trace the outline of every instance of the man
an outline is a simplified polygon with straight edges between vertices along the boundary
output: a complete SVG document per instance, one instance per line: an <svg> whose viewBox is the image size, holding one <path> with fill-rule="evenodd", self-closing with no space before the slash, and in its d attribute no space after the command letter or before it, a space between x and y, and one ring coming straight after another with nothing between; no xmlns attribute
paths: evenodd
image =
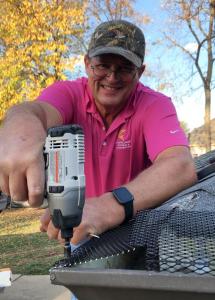
<svg viewBox="0 0 215 300"><path fill-rule="evenodd" d="M92 234L99 234L128 220L139 210L157 206L181 190L193 184L196 180L195 168L190 154L187 141L183 131L180 127L173 104L169 98L142 85L139 80L145 68L143 63L145 51L145 40L142 31L134 25L126 21L118 20L103 23L97 27L92 37L87 54L84 61L88 78L83 78L73 81L57 82L43 91L36 101L22 104L12 108L8 112L0 132L1 143L0 148L0 184L1 190L16 200L22 201L28 199L31 206L38 206L43 202L44 174L44 168L43 149L47 128L61 124L78 123L83 127L85 135L86 163L85 167L86 179L86 200L81 224L74 231L72 242L77 243ZM49 238L61 238L58 230L52 225L48 210L41 219L41 231L47 231Z"/></svg>

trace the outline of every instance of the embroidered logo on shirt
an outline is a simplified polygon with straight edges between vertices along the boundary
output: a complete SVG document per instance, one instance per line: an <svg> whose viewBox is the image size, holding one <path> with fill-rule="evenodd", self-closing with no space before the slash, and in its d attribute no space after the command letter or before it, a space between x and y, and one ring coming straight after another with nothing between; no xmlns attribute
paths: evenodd
<svg viewBox="0 0 215 300"><path fill-rule="evenodd" d="M126 130L125 129L121 129L118 134L118 139L122 141L126 140L125 139L125 134Z"/></svg>
<svg viewBox="0 0 215 300"><path fill-rule="evenodd" d="M127 134L126 129L121 129L118 134L116 143L115 144L116 149L126 149L131 148L131 140L127 137L126 132Z"/></svg>

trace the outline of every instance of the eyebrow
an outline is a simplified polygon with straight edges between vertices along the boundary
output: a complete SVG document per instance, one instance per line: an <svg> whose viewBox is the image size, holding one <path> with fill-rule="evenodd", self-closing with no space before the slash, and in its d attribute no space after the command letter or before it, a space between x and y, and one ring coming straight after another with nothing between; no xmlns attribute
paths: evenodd
<svg viewBox="0 0 215 300"><path fill-rule="evenodd" d="M107 65L115 64L119 66L119 67L123 67L134 68L135 66L131 63L128 62L127 64L126 60L124 63L123 61L118 63L114 63L110 61L107 61L103 59L99 59L94 61L96 62L94 63L101 64L109 64Z"/></svg>

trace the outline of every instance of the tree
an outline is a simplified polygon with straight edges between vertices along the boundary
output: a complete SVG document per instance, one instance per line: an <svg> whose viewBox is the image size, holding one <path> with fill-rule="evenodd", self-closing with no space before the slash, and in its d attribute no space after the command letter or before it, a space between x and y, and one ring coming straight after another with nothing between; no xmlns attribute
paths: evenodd
<svg viewBox="0 0 215 300"><path fill-rule="evenodd" d="M180 125L183 129L186 135L189 136L189 134L190 130L188 125L185 121L181 121L180 124Z"/></svg>
<svg viewBox="0 0 215 300"><path fill-rule="evenodd" d="M79 42L80 37L83 35L85 18L86 1L79 0L74 1L68 0L0 0L0 119L2 118L6 110L13 104L27 100L33 100L38 94L41 89L56 80L65 79L65 72L68 68L72 69L78 54L83 51Z"/></svg>
<svg viewBox="0 0 215 300"><path fill-rule="evenodd" d="M215 0L165 0L164 5L165 9L170 12L173 23L177 28L174 34L166 33L165 36L171 43L173 45L179 48L190 60L196 72L193 72L192 66L190 69L190 76L194 76L198 74L203 86L205 99L205 110L204 123L206 139L206 149L208 152L211 148L211 130L210 126L211 110L211 92L214 87L213 84L213 77L214 69L213 69L215 58Z"/></svg>
<svg viewBox="0 0 215 300"><path fill-rule="evenodd" d="M134 0L89 0L88 5L88 10L90 15L94 17L97 21L112 20L129 18L131 20L135 20L139 23L148 23L150 20L148 16L147 15L143 15L136 11L134 7L134 5L136 1Z"/></svg>
<svg viewBox="0 0 215 300"><path fill-rule="evenodd" d="M114 20L119 19L124 19L132 21L140 26L147 24L151 21L148 15L139 13L135 8L136 0L88 0L86 12L88 20L87 23L86 34L82 42L86 51L88 43L91 32L92 34L91 28L95 28L99 23L106 21Z"/></svg>

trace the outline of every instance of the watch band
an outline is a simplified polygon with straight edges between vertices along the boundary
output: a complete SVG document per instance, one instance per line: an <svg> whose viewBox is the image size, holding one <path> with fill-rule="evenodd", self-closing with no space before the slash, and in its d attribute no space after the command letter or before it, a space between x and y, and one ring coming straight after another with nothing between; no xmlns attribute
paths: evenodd
<svg viewBox="0 0 215 300"><path fill-rule="evenodd" d="M124 222L126 222L132 219L133 217L133 200L124 204L125 213L125 217Z"/></svg>
<svg viewBox="0 0 215 300"><path fill-rule="evenodd" d="M122 187L112 190L112 193L115 198L118 202L119 204L123 205L125 212L125 217L124 222L131 220L133 217L133 202L134 198L132 194L128 191L128 189L124 187Z"/></svg>

